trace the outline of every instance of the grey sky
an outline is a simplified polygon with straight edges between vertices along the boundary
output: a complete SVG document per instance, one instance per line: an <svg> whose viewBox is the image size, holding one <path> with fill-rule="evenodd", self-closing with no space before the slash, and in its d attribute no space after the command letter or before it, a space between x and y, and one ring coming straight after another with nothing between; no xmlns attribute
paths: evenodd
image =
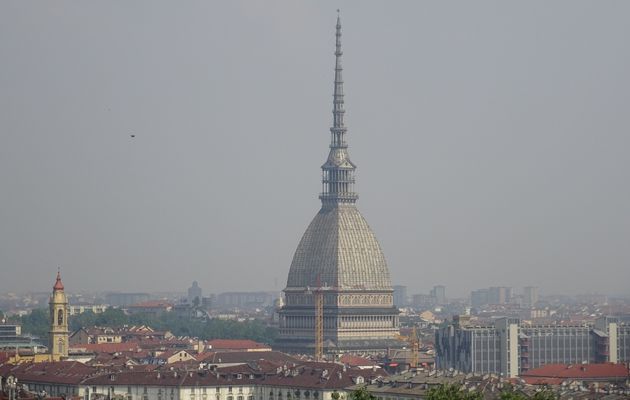
<svg viewBox="0 0 630 400"><path fill-rule="evenodd" d="M387 257L393 282L407 284L411 292L426 291L434 284L446 284L449 295L465 295L469 289L494 285L539 285L544 292L601 292L630 294L630 46L630 1L433 1L429 2L163 1L41 2L4 0L0 6L0 290L49 290L60 265L67 289L184 290L195 278L206 291L265 289L283 288L297 242L319 207L320 169L327 154L331 118L335 9L342 7L345 91L350 150L357 172L358 206L377 235Z"/></svg>

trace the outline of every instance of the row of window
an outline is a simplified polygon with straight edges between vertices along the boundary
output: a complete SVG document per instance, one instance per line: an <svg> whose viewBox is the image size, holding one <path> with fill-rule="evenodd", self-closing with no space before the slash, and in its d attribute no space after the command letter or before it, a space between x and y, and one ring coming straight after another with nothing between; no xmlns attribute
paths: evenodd
<svg viewBox="0 0 630 400"><path fill-rule="evenodd" d="M302 391L298 390L287 390L286 395L286 399L299 398L308 398L319 399L319 392L306 390ZM209 400L208 395L208 388L203 387L201 388L191 388L190 400ZM175 388L165 389L157 388L157 400L173 400L175 397ZM241 394L235 395L230 394L223 398L226 400L254 400L254 396ZM111 386L107 388L107 395L112 396L116 394L116 386ZM142 400L148 400L148 387L142 387ZM125 394L127 399L132 400L132 386L128 386ZM215 390L216 394L212 400L221 400L222 397L219 393L221 388L216 386ZM90 389L85 389L85 399L90 400ZM269 400L276 400L273 389L269 393ZM280 389L276 394L278 399L283 399L283 393ZM97 387L93 386L91 390L92 395L97 393ZM238 393L243 393L243 388L238 386ZM227 392L232 393L232 388L230 385ZM196 395L196 389L200 391L200 395ZM262 395L258 400L263 400Z"/></svg>

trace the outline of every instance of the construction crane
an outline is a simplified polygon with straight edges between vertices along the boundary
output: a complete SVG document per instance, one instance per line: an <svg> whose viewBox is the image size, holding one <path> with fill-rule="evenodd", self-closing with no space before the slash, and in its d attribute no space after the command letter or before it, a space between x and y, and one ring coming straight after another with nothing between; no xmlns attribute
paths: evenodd
<svg viewBox="0 0 630 400"><path fill-rule="evenodd" d="M323 314L324 298L322 287L316 288L314 292L315 314L315 357L316 361L323 361L323 345L324 337L323 332L324 318Z"/></svg>
<svg viewBox="0 0 630 400"><path fill-rule="evenodd" d="M416 326L413 326L411 333L407 336L402 335L398 335L396 339L404 341L408 344L408 346L411 351L410 369L417 369L419 361L419 352L420 342L417 335Z"/></svg>
<svg viewBox="0 0 630 400"><path fill-rule="evenodd" d="M315 342L314 355L316 361L323 361L323 355L324 351L323 347L324 339L324 292L330 289L330 287L321 285L320 279L318 275L317 282L317 287L312 289L307 287L307 293L313 294L314 304L315 308L314 312Z"/></svg>

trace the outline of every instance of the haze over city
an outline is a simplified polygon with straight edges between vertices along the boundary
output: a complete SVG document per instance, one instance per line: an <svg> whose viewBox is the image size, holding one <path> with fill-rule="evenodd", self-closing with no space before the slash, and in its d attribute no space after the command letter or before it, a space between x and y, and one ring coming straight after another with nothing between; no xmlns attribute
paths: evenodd
<svg viewBox="0 0 630 400"><path fill-rule="evenodd" d="M344 69L349 151L357 167L358 206L376 234L386 256L393 283L406 284L410 291L428 291L434 284L446 285L451 296L465 296L473 288L492 286L539 286L544 293L599 293L627 295L630 278L630 158L626 155L630 142L630 62L628 2L396 2L186 2L176 6L160 1L130 3L34 2L3 1L0 8L0 160L0 291L48 291L59 266L69 291L109 289L132 291L184 290L195 279L208 293L226 290L282 290L298 240L320 206L321 170L330 142L334 17L339 6L344 24Z"/></svg>

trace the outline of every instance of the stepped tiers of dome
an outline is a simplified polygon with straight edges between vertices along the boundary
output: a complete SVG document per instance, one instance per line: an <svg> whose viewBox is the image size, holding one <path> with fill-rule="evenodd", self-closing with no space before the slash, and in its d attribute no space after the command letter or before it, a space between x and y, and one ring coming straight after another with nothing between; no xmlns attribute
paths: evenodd
<svg viewBox="0 0 630 400"><path fill-rule="evenodd" d="M364 352L381 352L393 347L401 347L401 342L395 339L399 332L398 310L393 303L393 291L385 258L375 236L355 205L358 196L354 191L354 174L356 167L350 160L345 137L343 87L341 60L341 26L338 18L336 33L336 56L330 153L322 167L323 177L322 181L323 191L320 196L322 207L306 230L297 248L289 272L285 294L285 305L279 310L280 328L277 347L283 351L309 354L315 351L315 292L323 294L323 332L325 353Z"/></svg>

